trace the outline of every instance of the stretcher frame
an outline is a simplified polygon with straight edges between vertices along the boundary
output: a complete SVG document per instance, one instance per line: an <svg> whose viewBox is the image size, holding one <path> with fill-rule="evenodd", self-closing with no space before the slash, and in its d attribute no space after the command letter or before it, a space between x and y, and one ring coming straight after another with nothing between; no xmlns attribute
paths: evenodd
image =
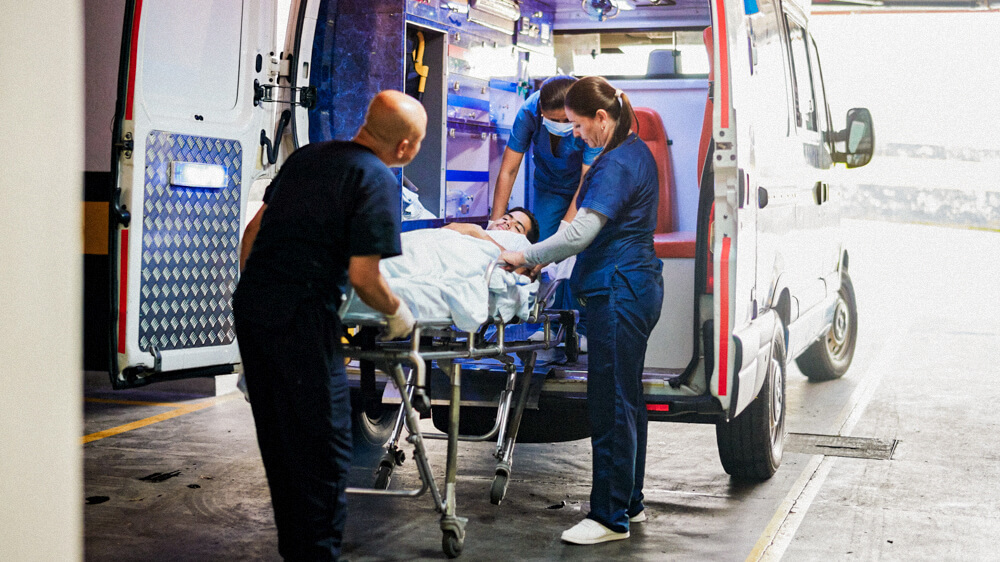
<svg viewBox="0 0 1000 562"><path fill-rule="evenodd" d="M498 505L505 495L512 467L514 445L527 398L538 350L553 348L562 340L566 341L567 355L574 355L578 352L576 332L577 312L573 310L542 310L542 306L558 285L558 281L547 285L544 298L541 289L529 317L517 323L504 323L491 317L475 332L464 332L454 327L450 319L418 319L408 342L373 342L371 338L349 338L343 349L345 357L369 362L387 375L399 392L401 402L392 433L375 473L375 488L348 488L347 493L416 498L430 491L436 511L441 512L442 549L449 558L458 557L463 549L467 519L456 515L457 454L459 441L483 442L497 436L495 476L491 488L491 502ZM483 435L460 435L459 428L462 369L457 359L493 358L503 363L507 376L506 385L500 395L496 420L492 429ZM436 360L439 368L450 378L447 433L424 433L419 428L420 414L430 413L431 403L427 390L427 365ZM397 445L404 426L409 434L406 439L414 448L414 459L422 485L418 489L387 490L392 470L403 462L403 456ZM431 471L423 439L444 439L448 441L443 495ZM357 298L352 291L341 306L341 321L345 327L354 326L372 328L387 326L385 318L353 317L348 311L353 299ZM542 324L543 339L512 342L506 341L506 327L520 323ZM496 326L496 342L485 342L483 335L488 326ZM514 364L514 354L522 361L523 371L519 377ZM485 278L487 283L499 261L488 266ZM553 334L554 323L559 323L559 333ZM409 373L404 374L404 364L410 367Z"/></svg>

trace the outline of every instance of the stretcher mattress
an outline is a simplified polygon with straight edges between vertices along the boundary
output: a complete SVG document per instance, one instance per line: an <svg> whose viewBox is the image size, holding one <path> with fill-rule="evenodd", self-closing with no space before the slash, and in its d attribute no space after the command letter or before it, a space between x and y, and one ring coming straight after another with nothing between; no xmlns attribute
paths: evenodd
<svg viewBox="0 0 1000 562"><path fill-rule="evenodd" d="M446 229L427 229L402 233L402 255L380 261L380 268L393 292L406 302L418 320L450 320L458 329L468 332L475 331L490 318L509 323L514 317L528 317L540 284L526 277L495 267L487 283L486 273L490 265L499 258L500 248L491 242ZM355 297L342 308L342 317L345 322L377 321L383 317ZM506 248L514 250L523 236L515 233L487 231Z"/></svg>

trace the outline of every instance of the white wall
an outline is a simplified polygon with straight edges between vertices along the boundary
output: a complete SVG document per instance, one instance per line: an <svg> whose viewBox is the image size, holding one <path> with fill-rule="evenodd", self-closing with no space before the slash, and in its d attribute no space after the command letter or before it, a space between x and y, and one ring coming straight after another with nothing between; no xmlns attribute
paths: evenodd
<svg viewBox="0 0 1000 562"><path fill-rule="evenodd" d="M81 260L82 250L81 201L83 158L83 24L79 0L53 0L45 2L5 2L0 25L0 52L13 70L0 84L0 153L4 162L0 166L0 273L0 554L0 560L80 560L82 556L82 517L83 497L81 451Z"/></svg>

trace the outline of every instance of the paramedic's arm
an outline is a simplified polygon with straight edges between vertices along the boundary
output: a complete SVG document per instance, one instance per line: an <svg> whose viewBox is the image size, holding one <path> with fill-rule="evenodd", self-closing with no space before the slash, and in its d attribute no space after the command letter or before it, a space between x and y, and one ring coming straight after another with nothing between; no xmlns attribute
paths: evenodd
<svg viewBox="0 0 1000 562"><path fill-rule="evenodd" d="M395 313L400 305L400 300L392 292L379 270L380 255L367 255L363 256L354 256L350 258L348 271L350 283L363 302L377 311L387 315Z"/></svg>
<svg viewBox="0 0 1000 562"><path fill-rule="evenodd" d="M492 209L490 219L492 221L498 220L506 213L514 182L516 178L524 156L524 153L517 152L507 147L504 152L499 173L495 185Z"/></svg>
<svg viewBox="0 0 1000 562"><path fill-rule="evenodd" d="M607 221L607 217L600 213L585 207L576 214L572 223L561 231L542 242L534 245L523 252L503 252L500 258L512 266L536 266L542 264L561 261L569 256L576 255L590 245Z"/></svg>
<svg viewBox="0 0 1000 562"><path fill-rule="evenodd" d="M571 200L570 204L564 217L562 220L570 224L574 219L578 211L577 210L576 202L583 184L584 179L591 166L587 164L582 164L581 178L578 187Z"/></svg>
<svg viewBox="0 0 1000 562"><path fill-rule="evenodd" d="M244 232L240 250L239 263L239 268L242 273L247 259L252 249L254 242L259 230L263 212L267 209L267 204L263 204L252 220L248 223Z"/></svg>

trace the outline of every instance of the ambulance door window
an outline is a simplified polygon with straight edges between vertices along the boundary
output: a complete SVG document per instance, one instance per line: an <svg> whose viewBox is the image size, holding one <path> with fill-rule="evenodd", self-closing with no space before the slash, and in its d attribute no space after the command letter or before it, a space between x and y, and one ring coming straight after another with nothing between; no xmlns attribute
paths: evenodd
<svg viewBox="0 0 1000 562"><path fill-rule="evenodd" d="M795 110L796 126L812 131L817 131L816 113L810 76L809 61L806 50L805 31L800 25L786 17L786 21L792 64Z"/></svg>
<svg viewBox="0 0 1000 562"><path fill-rule="evenodd" d="M816 115L818 122L818 127L825 142L829 140L829 135L830 127L827 102L825 95L825 88L821 70L819 55L814 40L810 37L808 45L808 52L814 89L816 104Z"/></svg>

